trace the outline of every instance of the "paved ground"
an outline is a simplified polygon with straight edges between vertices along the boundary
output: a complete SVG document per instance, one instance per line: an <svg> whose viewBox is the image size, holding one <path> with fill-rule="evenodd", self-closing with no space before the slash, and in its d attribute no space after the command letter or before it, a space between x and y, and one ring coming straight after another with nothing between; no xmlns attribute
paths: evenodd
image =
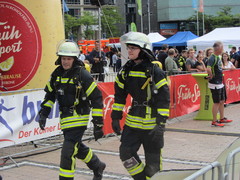
<svg viewBox="0 0 240 180"><path fill-rule="evenodd" d="M210 121L197 121L192 119L196 116L196 112L177 118L168 121L167 130L165 134L165 146L163 150L163 170L199 169L203 167L203 166L216 160L221 153L233 142L238 138L236 134L240 132L239 115L240 104L233 104L227 106L225 109L226 117L234 120L234 122L225 126L224 128L214 127L210 127ZM13 160L17 162L18 168L10 159L5 163L1 159L0 166L0 174L3 178L3 180L47 180L58 179L58 170L60 154L60 149L58 149L53 151L26 157L19 157L23 155L14 155ZM85 143L94 150L97 155L108 165L104 174L104 180L115 179L131 179L126 171L123 167L118 155L119 137L114 137L110 137L100 140L101 145L97 142L91 141L90 142L86 141ZM77 169L75 179L84 180L92 180L92 172L87 169L86 165L79 161L77 161ZM10 154L14 151L4 152L9 149L0 149L0 158L5 152ZM142 148L139 153L144 160ZM224 134L218 136L219 132ZM61 138L57 141L61 142ZM46 152L42 150L39 152Z"/></svg>

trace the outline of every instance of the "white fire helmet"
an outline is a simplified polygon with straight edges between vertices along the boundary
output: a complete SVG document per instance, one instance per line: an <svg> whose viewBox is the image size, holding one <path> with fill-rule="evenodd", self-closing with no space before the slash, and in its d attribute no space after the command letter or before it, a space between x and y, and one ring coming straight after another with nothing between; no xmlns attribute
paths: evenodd
<svg viewBox="0 0 240 180"><path fill-rule="evenodd" d="M129 34L127 38L127 41L125 43L126 45L131 44L136 45L142 48L147 49L151 51L151 47L149 39L146 34L138 32L133 32L129 33Z"/></svg>
<svg viewBox="0 0 240 180"><path fill-rule="evenodd" d="M58 46L57 49L57 55L60 56L70 56L77 57L78 59L80 52L78 45L74 42L70 40L63 40L65 41L61 41Z"/></svg>

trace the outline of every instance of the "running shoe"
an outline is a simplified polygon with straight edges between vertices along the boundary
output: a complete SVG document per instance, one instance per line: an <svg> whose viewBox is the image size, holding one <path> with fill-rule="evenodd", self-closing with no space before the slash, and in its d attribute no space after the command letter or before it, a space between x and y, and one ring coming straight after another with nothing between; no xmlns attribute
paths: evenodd
<svg viewBox="0 0 240 180"><path fill-rule="evenodd" d="M230 120L225 117L222 119L221 118L219 122L222 123L230 123L234 120Z"/></svg>
<svg viewBox="0 0 240 180"><path fill-rule="evenodd" d="M212 124L212 126L219 127L224 127L224 124L223 124L218 121L213 121Z"/></svg>

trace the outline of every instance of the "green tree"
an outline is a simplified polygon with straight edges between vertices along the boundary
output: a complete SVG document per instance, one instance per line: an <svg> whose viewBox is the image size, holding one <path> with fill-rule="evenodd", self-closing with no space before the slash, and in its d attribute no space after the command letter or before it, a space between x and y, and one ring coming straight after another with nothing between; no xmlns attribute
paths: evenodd
<svg viewBox="0 0 240 180"><path fill-rule="evenodd" d="M73 34L73 29L75 26L75 28L79 26L80 24L77 18L72 16L68 14L65 14L64 17L65 33L65 37L68 38L70 34Z"/></svg>
<svg viewBox="0 0 240 180"><path fill-rule="evenodd" d="M93 14L91 12L85 11L83 15L83 16L80 17L79 21L82 26L84 26L84 35L83 35L85 39L92 39L93 37L94 32L92 28L93 25L97 25L98 24L97 17L93 16Z"/></svg>
<svg viewBox="0 0 240 180"><path fill-rule="evenodd" d="M122 23L123 21L123 20L118 8L114 6L107 6L107 5L102 7L102 14L101 19L102 33L106 34L106 38L113 37L117 37L121 35L119 30L118 25Z"/></svg>

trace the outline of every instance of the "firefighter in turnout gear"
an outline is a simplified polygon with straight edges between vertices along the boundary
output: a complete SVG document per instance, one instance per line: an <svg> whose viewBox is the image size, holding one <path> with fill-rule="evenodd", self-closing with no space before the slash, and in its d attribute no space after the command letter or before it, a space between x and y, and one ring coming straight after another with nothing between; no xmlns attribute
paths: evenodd
<svg viewBox="0 0 240 180"><path fill-rule="evenodd" d="M111 115L112 121L112 127L115 133L121 134L120 157L124 166L132 177L136 180L143 180L150 179L153 175L161 170L161 150L163 147L163 137L166 120L169 115L169 91L168 84L163 71L155 64L151 63L155 58L151 51L149 39L145 34L137 32L132 32L127 38L126 43L129 60L123 67L117 75L114 86L115 90L115 97ZM122 111L126 102L126 98L129 93L132 98L132 102L131 107L127 115L124 127L122 133L121 132L119 121L122 119ZM141 145L143 145L145 156L145 165L140 159L137 153Z"/></svg>
<svg viewBox="0 0 240 180"><path fill-rule="evenodd" d="M55 64L58 66L53 72L49 81L44 89L46 93L44 100L41 105L41 109L39 113L39 125L43 131L46 124L46 120L56 100L58 101L59 105L61 130L63 131L64 139L61 155L60 169L59 180L73 180L74 178L75 164L76 158L80 159L87 164L90 169L93 170L94 176L93 180L102 180L102 174L106 166L105 163L101 162L91 149L82 143L82 137L87 127L89 118L90 108L92 106L92 113L95 141L103 136L102 126L103 128L102 108L103 108L101 91L98 89L96 84L88 71L84 68L84 64L80 61L78 61L79 49L76 43L66 40L58 46L57 52L58 58Z"/></svg>

